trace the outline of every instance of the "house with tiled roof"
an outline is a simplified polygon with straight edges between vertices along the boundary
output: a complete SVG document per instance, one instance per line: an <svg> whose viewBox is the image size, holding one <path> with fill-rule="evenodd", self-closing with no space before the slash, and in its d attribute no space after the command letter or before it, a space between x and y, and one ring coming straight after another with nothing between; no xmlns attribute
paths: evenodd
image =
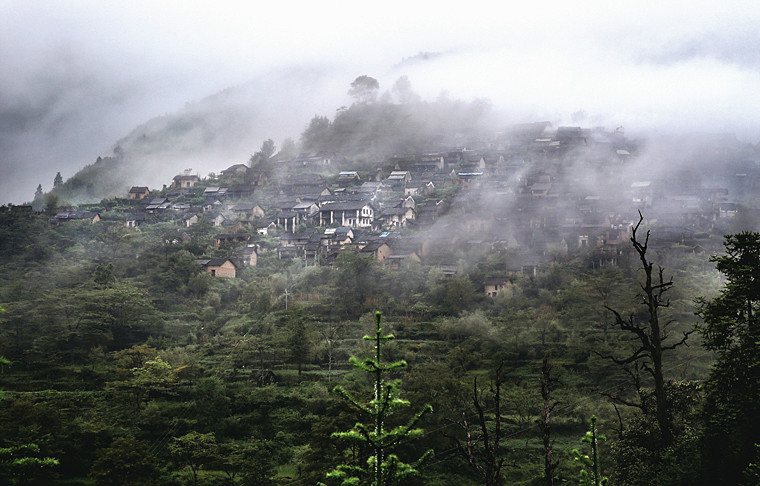
<svg viewBox="0 0 760 486"><path fill-rule="evenodd" d="M237 267L233 260L221 258L215 258L211 259L197 259L196 263L200 265L204 271L213 277L236 278Z"/></svg>
<svg viewBox="0 0 760 486"><path fill-rule="evenodd" d="M354 228L367 228L372 226L375 216L375 209L371 204L362 200L354 201L342 201L330 202L322 204L319 209L319 226L331 226L335 225L344 226L348 226Z"/></svg>
<svg viewBox="0 0 760 486"><path fill-rule="evenodd" d="M130 199L143 199L149 196L150 191L148 187L144 186L132 186L128 194Z"/></svg>

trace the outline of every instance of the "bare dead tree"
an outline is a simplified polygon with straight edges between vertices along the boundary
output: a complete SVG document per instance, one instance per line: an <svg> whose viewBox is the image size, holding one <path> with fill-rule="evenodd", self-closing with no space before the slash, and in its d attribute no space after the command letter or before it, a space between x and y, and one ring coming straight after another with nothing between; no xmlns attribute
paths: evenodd
<svg viewBox="0 0 760 486"><path fill-rule="evenodd" d="M639 221L632 229L631 241L634 249L638 255L645 275L644 282L640 284L642 290L641 303L647 307L648 322L640 322L632 315L625 318L617 311L609 307L605 306L615 317L615 321L618 328L634 335L638 346L629 356L622 358L596 353L600 356L624 367L634 364L651 375L654 382L654 395L656 407L656 418L662 437L663 446L671 444L673 439L666 396L662 357L663 353L685 344L692 331L683 333L683 338L670 344L664 344L669 337L668 328L674 321L670 320L661 323L660 309L669 307L670 303L665 294L673 285L673 279L664 279L664 269L658 266L657 271L654 270L654 264L646 258L649 246L650 231L647 231L643 242L639 240L637 233L643 221L643 216L639 210ZM637 406L646 412L646 405L642 395L640 383L637 378L635 383L642 399L641 404ZM618 398L618 402L625 403Z"/></svg>
<svg viewBox="0 0 760 486"><path fill-rule="evenodd" d="M345 323L336 323L330 320L318 326L318 332L325 345L325 350L327 354L327 363L328 367L327 380L329 383L331 380L334 360L335 348L340 336L345 329Z"/></svg>
<svg viewBox="0 0 760 486"><path fill-rule="evenodd" d="M506 464L501 449L501 442L504 437L503 426L503 418L501 412L501 387L503 381L501 372L504 364L502 360L496 372L495 380L489 387L489 400L494 417L492 421L486 417L486 409L483 394L477 387L477 377L473 383L473 389L472 402L477 414L477 423L470 422L466 412L462 412L462 418L455 423L461 428L464 434L463 439L457 437L447 436L455 441L457 450L472 468L480 474L484 481L485 486L502 486L503 480L501 472L504 466L519 467L515 464ZM488 426L491 421L493 422L493 427Z"/></svg>
<svg viewBox="0 0 760 486"><path fill-rule="evenodd" d="M554 473L560 461L553 461L553 454L551 436L551 422L552 414L555 408L560 402L556 401L552 402L551 393L554 387L558 382L557 378L552 373L553 366L550 361L550 357L549 353L545 353L542 363L540 374L541 393L544 405L542 415L539 421L542 433L542 437L544 448L544 484L547 486L554 486Z"/></svg>
<svg viewBox="0 0 760 486"><path fill-rule="evenodd" d="M601 395L606 397L612 401L613 405L622 405L634 408L639 408L644 415L649 414L649 406L651 395L643 386L641 382L641 364L637 361L632 363L632 368L628 366L623 366L623 371L628 374L631 382L634 386L638 397L638 401L629 400L615 393L606 391L599 392Z"/></svg>

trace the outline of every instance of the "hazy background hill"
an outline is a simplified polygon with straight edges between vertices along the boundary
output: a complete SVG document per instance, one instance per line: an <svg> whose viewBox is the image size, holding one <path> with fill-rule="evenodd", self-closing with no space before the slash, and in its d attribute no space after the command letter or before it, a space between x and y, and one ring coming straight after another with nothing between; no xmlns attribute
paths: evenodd
<svg viewBox="0 0 760 486"><path fill-rule="evenodd" d="M122 193L132 185L146 185L158 188L187 167L205 176L210 171L217 171L235 163L244 163L266 138L281 140L287 136L297 136L317 111L334 110L335 101L325 96L334 89L332 75L325 70L293 69L269 74L238 86L232 87L196 102L189 102L175 112L156 117L140 124L105 150L98 152L95 144L89 149L93 156L90 160L62 159L49 163L52 171L62 171L65 180L77 173L77 177L93 185L88 192L84 192L80 195L91 200ZM2 180L2 193L17 201L31 200L35 184L42 184L46 193L51 187L52 179L48 181L46 172L38 171L27 172L19 171L15 178ZM337 91L338 97L346 91L343 87ZM27 147L16 147L19 153ZM44 133L38 133L39 138L44 138ZM102 156L106 161L96 162Z"/></svg>
<svg viewBox="0 0 760 486"><path fill-rule="evenodd" d="M326 152L361 167L377 167L391 155L469 146L503 128L503 123L488 100L461 101L442 94L432 101L425 101L416 93L407 76L400 76L389 86L380 85L372 90L371 100L347 95L353 78L339 76L338 71L293 69L262 77L243 85L232 87L193 103L187 103L177 112L157 117L141 124L115 143L112 149L76 172L57 193L69 203L89 202L124 194L132 184L158 188L171 182L173 176L187 169L202 176L248 160L265 139L274 139L278 149L287 138L296 141L296 151ZM392 69L387 74L389 79L399 71Z"/></svg>

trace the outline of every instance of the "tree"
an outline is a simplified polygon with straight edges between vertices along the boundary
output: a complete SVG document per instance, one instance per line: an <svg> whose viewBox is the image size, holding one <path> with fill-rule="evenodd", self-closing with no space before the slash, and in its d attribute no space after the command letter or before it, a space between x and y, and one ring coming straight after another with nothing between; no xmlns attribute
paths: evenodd
<svg viewBox="0 0 760 486"><path fill-rule="evenodd" d="M292 138L287 138L282 141L281 147L278 153L278 157L287 158L291 158L296 156L298 152L298 149L295 142Z"/></svg>
<svg viewBox="0 0 760 486"><path fill-rule="evenodd" d="M63 183L63 181L62 176L60 172L57 172L56 176L55 176L53 185L54 189L59 188Z"/></svg>
<svg viewBox="0 0 760 486"><path fill-rule="evenodd" d="M432 411L431 405L425 405L404 425L388 428L387 421L398 407L411 404L400 397L401 380L388 381L385 375L394 370L406 367L405 360L382 364L382 342L394 339L394 335L383 335L381 323L381 313L376 311L376 328L374 336L364 336L365 340L375 340L375 357L360 361L352 356L350 362L359 369L372 375L374 379L374 398L367 403L363 403L339 386L333 390L371 422L369 426L364 422L358 422L351 431L333 433L332 437L346 440L356 445L368 447L371 451L365 465L340 465L327 474L327 478L341 481L340 485L347 486L367 485L376 486L389 486L415 474L420 464L432 455L432 450L428 450L413 464L406 464L389 451L402 442L422 435L422 429L414 428L424 415Z"/></svg>
<svg viewBox="0 0 760 486"><path fill-rule="evenodd" d="M301 135L301 144L304 150L311 151L321 151L327 149L331 143L332 124L328 118L323 116L315 115L310 122L308 126Z"/></svg>
<svg viewBox="0 0 760 486"><path fill-rule="evenodd" d="M36 211L38 211L42 209L44 205L44 194L41 183L38 186L35 192L33 200L33 206Z"/></svg>
<svg viewBox="0 0 760 486"><path fill-rule="evenodd" d="M172 290L180 290L189 283L190 279L201 272L200 266L196 263L196 258L189 252L185 250L180 250L170 254L167 258L162 259L158 265L157 277L166 288Z"/></svg>
<svg viewBox="0 0 760 486"><path fill-rule="evenodd" d="M756 460L749 464L749 465L744 471L744 475L747 481L748 486L755 486L760 485L760 444L755 444L756 450Z"/></svg>
<svg viewBox="0 0 760 486"><path fill-rule="evenodd" d="M253 154L249 160L251 168L258 169L268 174L271 172L269 165L270 160L276 151L276 147L275 142L271 139L267 139L262 144L260 150Z"/></svg>
<svg viewBox="0 0 760 486"><path fill-rule="evenodd" d="M287 339L287 346L289 350L291 361L297 363L298 375L301 376L303 363L307 360L312 348L309 330L303 317L298 316L296 313L291 313L288 320Z"/></svg>
<svg viewBox="0 0 760 486"><path fill-rule="evenodd" d="M581 442L590 444L591 452L590 456L583 453L577 448L572 451L576 461L582 465L579 482L580 486L601 486L607 483L607 478L601 475L598 446L598 441L605 440L605 436L598 434L596 424L597 420L596 416L591 415L589 429L581 440ZM591 472L585 469L589 468Z"/></svg>
<svg viewBox="0 0 760 486"><path fill-rule="evenodd" d="M458 452L467 462L469 466L481 476L486 486L499 486L503 484L502 470L505 464L503 441L504 440L501 389L503 383L502 372L503 360L496 371L495 381L490 386L490 395L487 400L483 400L483 392L478 389L476 377L473 381L472 403L477 414L477 424L471 424L466 412L462 412L462 418L456 423L462 430L464 434L464 439L453 437ZM493 419L489 418L485 415L487 410L493 412Z"/></svg>
<svg viewBox="0 0 760 486"><path fill-rule="evenodd" d="M366 75L363 75L356 78L351 84L351 89L347 92L351 97L355 99L358 104L367 104L375 101L380 87L379 83L376 79Z"/></svg>
<svg viewBox="0 0 760 486"><path fill-rule="evenodd" d="M476 298L475 290L471 280L466 276L456 276L447 279L443 291L443 295L442 306L445 312L450 315L457 315L464 310L468 309L473 305Z"/></svg>
<svg viewBox="0 0 760 486"><path fill-rule="evenodd" d="M251 484L262 486L273 484L273 477L275 473L275 458L268 442L251 439L246 443L224 442L217 445L214 457L213 466L220 469L226 474L230 484L235 484L237 476L243 476Z"/></svg>
<svg viewBox="0 0 760 486"><path fill-rule="evenodd" d="M4 357L0 356L0 374L4 374L5 370L5 367L10 367L12 363L11 362L11 361ZM0 398L2 398L2 391L0 391Z"/></svg>
<svg viewBox="0 0 760 486"><path fill-rule="evenodd" d="M114 438L109 447L99 450L90 472L90 476L97 485L132 486L146 486L155 484L160 472L154 458L149 452L150 444L136 439L132 436Z"/></svg>
<svg viewBox="0 0 760 486"><path fill-rule="evenodd" d="M542 433L542 439L544 447L544 484L547 486L554 486L554 472L558 466L558 462L553 460L553 454L551 436L551 422L552 414L559 402L553 401L551 396L554 386L558 381L555 375L552 373L553 369L551 362L549 353L545 353L540 372L540 380L541 394L543 401L543 411L539 423Z"/></svg>
<svg viewBox="0 0 760 486"><path fill-rule="evenodd" d="M59 197L54 194L48 194L45 201L45 213L50 217L54 216L57 211L58 206L59 202Z"/></svg>
<svg viewBox="0 0 760 486"><path fill-rule="evenodd" d="M760 436L760 413L756 405L760 402L760 322L758 318L760 303L760 233L744 232L725 236L725 254L711 259L726 279L726 284L718 296L711 300L698 299L698 314L703 321L699 328L705 348L718 353L705 387L705 427L703 443L703 479L707 482L719 482L725 484L739 484L742 480L742 473L755 458L755 444Z"/></svg>
<svg viewBox="0 0 760 486"><path fill-rule="evenodd" d="M341 252L336 259L336 265L340 277L335 281L338 288L336 293L337 307L342 310L346 315L355 316L363 314L367 304L367 300L379 292L378 278L379 279L377 266L372 258L352 252Z"/></svg>
<svg viewBox="0 0 760 486"><path fill-rule="evenodd" d="M672 321L661 322L660 309L670 306L665 294L673 285L672 279L665 281L663 268L659 266L656 275L653 269L654 265L646 256L651 231L647 231L643 242L639 241L637 234L644 217L639 213L640 219L632 229L631 242L639 258L644 275L644 282L640 284L642 291L641 302L647 309L647 322L640 322L633 313L626 319L616 310L606 307L614 315L617 326L623 331L633 334L638 346L632 354L624 358L617 358L611 355L597 354L622 366L634 364L636 371L639 366L651 376L654 382L654 395L656 407L656 417L661 437L661 446L666 447L673 443L673 436L666 394L663 367L663 352L674 349L684 344L692 331L685 332L679 341L665 343L669 336L668 329ZM642 397L642 403L637 405L644 411L646 397ZM638 372L631 375L638 384ZM631 402L620 401L626 404ZM615 399L619 397L609 397Z"/></svg>
<svg viewBox="0 0 760 486"><path fill-rule="evenodd" d="M67 341L70 346L81 347L80 352L96 346L109 346L113 345L117 348L127 347L145 338L155 321L155 310L147 292L129 283L117 283L108 265L96 268L93 278L96 288L81 291L71 299L73 307L67 328Z"/></svg>
<svg viewBox="0 0 760 486"><path fill-rule="evenodd" d="M194 485L197 485L198 475L200 469L214 461L217 448L216 439L214 433L208 433L202 434L194 431L180 437L176 437L170 442L169 447L170 452L175 462L179 465L185 467L189 467L191 471Z"/></svg>
<svg viewBox="0 0 760 486"><path fill-rule="evenodd" d="M93 281L98 285L105 288L110 288L116 281L114 274L114 268L112 262L107 265L98 265L95 270L93 274Z"/></svg>
<svg viewBox="0 0 760 486"><path fill-rule="evenodd" d="M33 478L38 478L48 472L59 464L59 460L52 458L39 458L40 449L36 444L30 443L12 447L0 448L0 480L3 484L14 485L29 484Z"/></svg>
<svg viewBox="0 0 760 486"><path fill-rule="evenodd" d="M319 324L318 330L319 335L324 342L328 368L327 381L331 381L332 370L333 366L336 343L343 332L345 328L345 324L341 322L336 322L331 319Z"/></svg>
<svg viewBox="0 0 760 486"><path fill-rule="evenodd" d="M419 102L421 98L412 90L411 83L407 76L402 76L397 79L392 88L393 93L401 104L409 104Z"/></svg>
<svg viewBox="0 0 760 486"><path fill-rule="evenodd" d="M159 357L145 361L141 366L132 368L125 380L110 382L107 387L117 393L124 402L131 403L135 410L139 409L141 405L153 396L172 395L177 383L175 374L170 364L164 361ZM140 360L144 357L133 356L130 358ZM126 363L132 359L125 359Z"/></svg>

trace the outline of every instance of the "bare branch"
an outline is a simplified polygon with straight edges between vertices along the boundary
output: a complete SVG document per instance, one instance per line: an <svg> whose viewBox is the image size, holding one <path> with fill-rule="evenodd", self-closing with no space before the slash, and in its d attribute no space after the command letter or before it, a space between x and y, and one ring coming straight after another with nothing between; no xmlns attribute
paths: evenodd
<svg viewBox="0 0 760 486"><path fill-rule="evenodd" d="M604 392L600 392L600 395L604 396L611 400L613 404L619 404L634 408L639 408L637 409L644 410L644 406L640 403L633 402L623 399L616 395L610 393ZM617 406L616 409L617 411Z"/></svg>
<svg viewBox="0 0 760 486"><path fill-rule="evenodd" d="M667 346L663 346L662 350L672 350L682 345L684 345L688 347L688 343L686 342L688 338L695 330L689 330L691 331L683 332L683 336L681 340L673 344Z"/></svg>

